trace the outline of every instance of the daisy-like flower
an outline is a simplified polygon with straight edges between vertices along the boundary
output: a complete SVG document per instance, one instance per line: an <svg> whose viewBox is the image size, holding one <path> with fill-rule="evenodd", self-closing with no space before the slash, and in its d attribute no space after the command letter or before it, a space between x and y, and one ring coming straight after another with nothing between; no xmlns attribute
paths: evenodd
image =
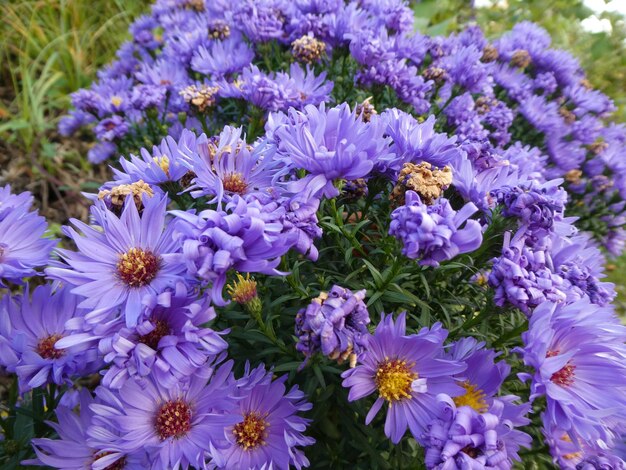
<svg viewBox="0 0 626 470"><path fill-rule="evenodd" d="M556 424L565 432L574 433L588 444L597 446L600 441L610 446L615 437L615 424L626 422L626 366L624 360L626 353L624 345L626 331L610 308L599 307L585 298L567 305L545 302L535 308L530 319L529 330L521 336L525 344L522 351L525 364L534 368L534 374L520 374L520 378L531 381L531 399L540 396L546 396L546 410L544 419L547 429Z"/></svg>
<svg viewBox="0 0 626 470"><path fill-rule="evenodd" d="M279 162L274 159L274 150L264 142L257 143L253 146L247 144L242 136L242 128L237 128L226 126L219 136L216 144L207 141L205 145L198 145L198 151L186 155L188 168L195 173L196 177L190 189L193 197L212 196L219 202L226 196L231 196L235 194L244 195L265 190L271 187ZM199 139L206 139L203 134Z"/></svg>
<svg viewBox="0 0 626 470"><path fill-rule="evenodd" d="M511 368L505 361L495 362L495 358L500 354L492 350L484 348L485 344L469 337L462 339L451 345L446 356L454 360L461 361L467 364L467 369L458 375L463 379L460 385L465 389L465 393L453 398L456 407L468 406L480 413L487 411L493 403L493 398L498 392L503 382L510 372Z"/></svg>
<svg viewBox="0 0 626 470"><path fill-rule="evenodd" d="M0 187L0 286L4 285L4 281L20 282L23 277L35 275L34 268L46 264L56 240L43 238L48 226L44 218L36 212L29 212L34 197L27 191L17 195L12 194L10 186Z"/></svg>
<svg viewBox="0 0 626 470"><path fill-rule="evenodd" d="M354 180L368 176L374 167L375 162L380 159L385 159L390 152L388 148L389 140L383 136L383 128L370 122L366 123L356 117L346 103L327 110L323 102L318 108L312 105L306 106L303 112L291 110L287 121L273 131L274 137L278 142L279 155L291 169L304 169L309 173L306 177L290 184L289 191L306 194L311 198L323 196L332 198L340 193L333 185L336 180Z"/></svg>
<svg viewBox="0 0 626 470"><path fill-rule="evenodd" d="M95 372L101 364L97 351L79 348L60 349L54 346L58 340L74 332L66 327L66 322L83 315L77 307L80 298L71 293L67 287L54 291L51 285L43 285L35 288L30 298L28 285L23 294L12 298L5 296L0 305L0 314L3 319L0 329L0 363L17 374L20 391L24 392L48 383L62 385L70 382L70 378L76 375L84 375Z"/></svg>
<svg viewBox="0 0 626 470"><path fill-rule="evenodd" d="M140 156L130 155L130 159L120 158L119 162L124 171L113 168L116 181L124 183L131 183L142 180L151 185L156 185L172 181L178 181L187 173L188 168L182 164L183 152L196 148L196 136L190 130L184 129L178 142L169 136L163 139L159 146L153 146L152 152L145 148L140 148Z"/></svg>
<svg viewBox="0 0 626 470"><path fill-rule="evenodd" d="M431 422L436 405L436 396L441 393L451 396L461 395L464 391L456 382L453 376L463 371L466 367L462 362L443 358L443 343L448 334L438 323L430 329L424 328L418 334L406 335L406 314L402 312L394 323L392 315L383 316L373 335L369 338L367 349L359 358L359 365L343 373L343 386L350 388L348 399L353 401L377 392L378 397L366 418L366 424L370 423L387 400L389 406L384 429L386 434L394 443L398 443L408 427L415 438L420 440L424 429Z"/></svg>
<svg viewBox="0 0 626 470"><path fill-rule="evenodd" d="M89 226L72 218L73 226L82 231L82 235L69 227L64 228L65 234L73 240L79 251L75 252L59 248L58 253L64 262L48 268L46 272L50 277L65 282L73 287L72 292L84 297L79 307L92 309L91 316L96 318L98 313L107 314L117 308L121 308L129 327L135 326L141 317L143 298L157 296L169 287L173 288L177 282L185 281L185 268L179 246L172 238L174 223L166 224L166 210L167 198L153 197L143 199L144 207L141 217L132 198L128 197L120 218L107 208L103 202L97 202L92 208L91 212L97 227Z"/></svg>
<svg viewBox="0 0 626 470"><path fill-rule="evenodd" d="M107 437L108 441L99 438L98 443L103 452L120 452L133 453L143 450L149 456L152 469L170 468L185 469L191 467L204 468L212 443L224 438L224 429L237 423L241 419L228 412L236 405L225 386L233 363L226 363L216 370L208 369L205 373L193 375L187 382L166 386L151 377L142 383L132 380L127 381L121 389L113 391L101 386L95 391L101 403L91 407L95 414L93 420L94 424L90 432L93 436ZM107 429L111 427L119 431L116 436ZM207 376L212 377L207 386Z"/></svg>
<svg viewBox="0 0 626 470"><path fill-rule="evenodd" d="M520 447L530 447L531 436L514 428L531 422L524 416L531 409L528 404L516 405L511 402L518 397L510 396L494 400L491 407L482 414L469 406L457 406L449 396L442 394L437 397L437 416L428 427L423 438L425 449L425 464L428 469L448 470L475 469L486 469L511 470L514 461L521 461L518 452Z"/></svg>
<svg viewBox="0 0 626 470"><path fill-rule="evenodd" d="M88 389L82 389L79 396L79 410L77 414L71 407L60 405L55 409L58 423L48 422L58 435L58 439L41 438L33 439L32 444L37 455L37 459L21 462L25 465L36 465L68 470L82 470L86 469L103 470L138 470L145 469L148 461L146 453L142 451L131 454L115 451L102 452L90 442L88 431L95 412L90 408L95 402ZM115 435L115 431L106 426L106 434Z"/></svg>
<svg viewBox="0 0 626 470"><path fill-rule="evenodd" d="M311 404L305 400L304 393L295 386L287 392L284 384L287 375L272 381L272 373L266 371L263 364L251 371L246 370L245 376L238 380L231 377L230 386L236 390L238 399L236 406L231 415L237 418L238 423L226 427L224 431L226 442L222 442L218 448L214 447L211 452L214 462L219 468L234 469L248 469L273 468L281 470L288 470L292 465L298 469L309 466L309 461L299 447L311 445L315 440L302 434L310 420L299 416L298 413L311 409Z"/></svg>

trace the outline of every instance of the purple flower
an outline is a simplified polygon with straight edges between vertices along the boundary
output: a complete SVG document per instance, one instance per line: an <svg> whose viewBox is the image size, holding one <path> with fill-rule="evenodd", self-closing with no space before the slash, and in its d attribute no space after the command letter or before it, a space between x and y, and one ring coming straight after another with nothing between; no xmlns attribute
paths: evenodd
<svg viewBox="0 0 626 470"><path fill-rule="evenodd" d="M281 39L284 34L283 30L285 13L288 3L283 0L244 0L234 4L233 21L253 43L265 42L274 39Z"/></svg>
<svg viewBox="0 0 626 470"><path fill-rule="evenodd" d="M97 143L89 150L87 155L89 162L96 164L101 163L108 159L116 153L117 147L114 143L106 141Z"/></svg>
<svg viewBox="0 0 626 470"><path fill-rule="evenodd" d="M133 380L127 381L121 389L113 391L101 386L95 392L101 402L90 406L94 414L91 435L98 436L106 435L108 440L98 440L103 452L118 452L133 453L143 450L149 457L153 468L204 468L212 444L224 439L224 428L237 422L238 418L228 413L236 404L229 394L226 384L232 364L228 363L215 370L209 369L205 373L192 375L187 382L164 386L152 377L141 383ZM103 430L111 427L119 431L117 436ZM212 377L207 385L207 376Z"/></svg>
<svg viewBox="0 0 626 470"><path fill-rule="evenodd" d="M34 268L47 264L51 250L58 240L43 238L48 228L45 219L36 212L29 211L33 201L32 195L28 192L24 192L18 195L11 194L11 189L8 185L0 188L0 287L4 286L4 281L21 282L22 278L35 275Z"/></svg>
<svg viewBox="0 0 626 470"><path fill-rule="evenodd" d="M428 469L448 470L475 469L494 469L511 470L514 461L521 461L518 451L521 446L529 448L531 443L531 437L523 432L513 428L517 426L528 424L529 420L523 417L530 409L530 405L517 405L510 403L519 397L507 396L502 400L494 399L490 409L483 414L468 406L457 407L449 396L440 393L437 398L437 416L428 427L422 439L425 447L425 464Z"/></svg>
<svg viewBox="0 0 626 470"><path fill-rule="evenodd" d="M626 331L610 308L603 308L590 303L586 298L569 304L557 304L545 302L535 308L531 317L528 331L522 335L524 346L522 351L525 364L534 368L534 374L520 374L521 379L531 379L531 399L544 395L546 399L546 410L544 420L547 429L556 424L565 431L574 433L590 445L610 445L615 437L613 429L615 424L625 422L626 398L626 367L624 363L624 342Z"/></svg>
<svg viewBox="0 0 626 470"><path fill-rule="evenodd" d="M366 418L366 425L371 422L386 400L389 404L384 430L393 443L398 443L408 427L415 438L420 440L426 426L431 422L436 406L436 397L440 392L455 396L463 393L463 389L457 385L453 376L464 370L466 366L461 362L442 358L444 342L448 332L442 329L440 324L433 325L432 329L424 328L416 334L406 335L405 313L401 313L394 324L392 315L383 316L373 335L368 340L367 350L358 358L359 365L343 373L343 386L350 388L348 400L353 401L378 391L378 397Z"/></svg>
<svg viewBox="0 0 626 470"><path fill-rule="evenodd" d="M460 384L465 390L465 394L457 396L453 400L457 407L468 406L480 413L486 412L493 405L493 399L499 391L500 387L510 372L511 368L504 360L496 363L495 358L500 355L493 350L484 348L485 342L477 342L474 338L466 337L452 344L447 352L447 357L453 360L465 362L467 366L466 370L457 375L464 380Z"/></svg>
<svg viewBox="0 0 626 470"><path fill-rule="evenodd" d="M242 128L237 128L225 126L214 145L203 135L199 137L196 151L185 154L185 165L196 174L190 189L192 197L213 196L212 200L220 203L224 198L228 200L235 194L244 195L267 191L271 186L281 163L274 158L275 150L264 141L259 141L253 146L247 144L242 134Z"/></svg>
<svg viewBox="0 0 626 470"><path fill-rule="evenodd" d="M151 185L156 185L172 181L178 181L187 173L188 169L183 163L186 153L196 149L198 140L193 132L184 129L178 142L169 136L163 139L159 146L153 146L152 152L145 148L140 148L140 157L131 154L130 159L120 158L119 162L123 170L113 169L117 182L130 183L142 180Z"/></svg>
<svg viewBox="0 0 626 470"><path fill-rule="evenodd" d="M138 110L145 110L154 107L159 107L166 102L167 89L165 87L149 84L141 84L134 87L132 91L131 98L132 106Z"/></svg>
<svg viewBox="0 0 626 470"><path fill-rule="evenodd" d="M334 285L328 293L323 292L306 307L300 310L296 316L295 334L298 338L297 349L305 354L307 359L315 353L320 352L331 359L341 362L349 358L351 363L356 362L356 358L364 350L369 333L367 327L370 321L367 307L363 301L367 292L363 290L354 293L348 289Z"/></svg>
<svg viewBox="0 0 626 470"><path fill-rule="evenodd" d="M71 382L71 378L76 375L86 375L94 372L102 365L96 350L84 350L80 348L59 349L55 345L62 338L72 334L72 330L66 326L66 322L85 314L76 307L80 299L71 293L67 287L54 291L51 285L46 284L35 288L30 299L28 285L23 294L12 298L8 295L3 298L0 309L3 319L0 329L0 361L8 370L17 373L20 391L24 392L48 383L63 385Z"/></svg>
<svg viewBox="0 0 626 470"><path fill-rule="evenodd" d="M67 115L63 116L60 120L58 126L58 130L61 135L66 137L72 135L79 129L93 122L96 119L93 115L77 109L72 111Z"/></svg>
<svg viewBox="0 0 626 470"><path fill-rule="evenodd" d="M90 313L96 322L101 320L100 314L105 315L117 308L121 309L128 327L136 325L140 319L144 297L155 297L178 282L185 281L185 267L179 245L173 240L172 235L175 228L173 223L166 224L166 209L167 199L155 196L143 199L144 209L140 216L132 197L128 197L120 218L105 207L104 202L98 201L90 210L99 230L72 218L73 226L82 231L82 235L69 227L64 228L65 234L73 240L79 251L75 252L64 249L57 249L62 261L47 269L46 273L51 277L67 283L73 287L72 292L85 298L78 306L94 310Z"/></svg>
<svg viewBox="0 0 626 470"><path fill-rule="evenodd" d="M142 451L130 454L118 451L103 452L91 442L88 431L93 422L94 412L91 407L96 403L87 389L82 389L79 393L79 408L78 415L70 406L58 405L55 411L59 423L47 422L58 434L58 439L41 438L33 439L32 444L38 458L22 462L25 465L38 465L67 470L82 470L88 468L92 468L96 470L104 470L116 468L122 468L126 470L139 470L147 468L147 455ZM103 426L102 430L111 436L119 437L111 426Z"/></svg>
<svg viewBox="0 0 626 470"><path fill-rule="evenodd" d="M180 219L175 240L182 246L188 273L206 282L211 283L211 297L215 305L225 305L222 294L228 270L233 269L242 272L257 272L267 274L280 274L276 269L282 256L297 242L298 234L293 231L286 231L281 221L284 216L285 209L274 203L265 204L254 198L247 199L235 194L222 210L205 210L196 215L188 212L176 211L172 213Z"/></svg>
<svg viewBox="0 0 626 470"><path fill-rule="evenodd" d="M459 254L476 250L482 244L482 227L478 221L467 219L479 209L472 203L467 203L460 211L454 211L448 200L442 197L438 199L431 205L423 204L418 194L413 191L406 191L405 196L405 205L399 207L392 212L389 233L403 242L402 253L410 259L420 259L418 264L437 267L441 261L452 259ZM464 228L459 227L465 223Z"/></svg>
<svg viewBox="0 0 626 470"><path fill-rule="evenodd" d="M254 51L243 40L240 36L232 36L222 41L213 41L206 47L200 46L193 56L191 63L191 68L195 71L212 76L215 78L222 76L229 75L241 71L244 67L249 66L254 58Z"/></svg>
<svg viewBox="0 0 626 470"><path fill-rule="evenodd" d="M389 153L387 140L382 135L382 128L358 119L346 104L326 110L324 102L318 107L306 106L303 112L291 110L289 114L289 121L284 123L274 130L274 139L278 141L279 155L291 169L305 169L309 173L304 179L289 184L289 190L295 193L302 193L312 197L333 197L339 194L339 190L333 186L333 181L341 179L352 180L368 176L377 160L385 158Z"/></svg>
<svg viewBox="0 0 626 470"><path fill-rule="evenodd" d="M215 318L215 313L208 297L198 301L196 292L188 293L184 285L179 282L175 292L166 291L150 303L142 315L145 319L132 329L119 324L115 325L115 333L107 335L99 340L98 348L109 368L105 372L101 383L106 387L118 389L129 379L143 379L150 374L161 384L172 387L175 382L183 382L206 366L211 360L224 351L229 345L219 336L229 331L219 333L203 325ZM70 336L59 342L59 347L90 339L88 334L74 337ZM97 334L91 337L99 338Z"/></svg>
<svg viewBox="0 0 626 470"><path fill-rule="evenodd" d="M309 461L299 447L313 444L315 440L302 434L310 420L301 417L297 414L311 409L311 404L306 401L304 393L295 386L287 392L284 383L288 376L283 376L272 382L272 372L266 372L264 364L251 371L246 367L245 375L236 381L231 375L228 386L236 391L237 404L230 414L236 424L225 427L223 434L225 441L217 443L211 450L212 461L220 468L273 468L286 470L292 466L299 469L309 466Z"/></svg>

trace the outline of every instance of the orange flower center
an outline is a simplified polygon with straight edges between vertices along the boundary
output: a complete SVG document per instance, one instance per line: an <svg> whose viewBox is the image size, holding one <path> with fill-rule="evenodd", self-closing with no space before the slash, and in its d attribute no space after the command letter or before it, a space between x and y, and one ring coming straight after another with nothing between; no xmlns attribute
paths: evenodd
<svg viewBox="0 0 626 470"><path fill-rule="evenodd" d="M259 413L249 412L244 415L243 421L235 425L233 431L237 444L245 450L251 450L259 446L266 444L265 440L267 437L269 424Z"/></svg>
<svg viewBox="0 0 626 470"><path fill-rule="evenodd" d="M63 337L63 335L57 334L53 334L40 340L37 346L36 351L42 358L47 359L58 359L65 354L64 350L55 349L54 344Z"/></svg>
<svg viewBox="0 0 626 470"><path fill-rule="evenodd" d="M224 190L227 191L239 194L245 194L248 186L243 177L241 173L234 172L226 175L222 181Z"/></svg>
<svg viewBox="0 0 626 470"><path fill-rule="evenodd" d="M160 267L160 258L155 255L150 251L145 251L140 248L131 248L128 252L120 255L117 265L117 271L120 279L126 284L131 287L142 287L150 283L156 276Z"/></svg>

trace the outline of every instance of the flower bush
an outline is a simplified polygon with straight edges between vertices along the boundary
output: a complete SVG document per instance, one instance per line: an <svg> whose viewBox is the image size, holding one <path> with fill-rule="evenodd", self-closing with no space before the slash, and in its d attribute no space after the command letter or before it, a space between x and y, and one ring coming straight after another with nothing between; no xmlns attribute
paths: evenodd
<svg viewBox="0 0 626 470"><path fill-rule="evenodd" d="M186 468L354 468L505 469L553 463L564 469L624 468L626 424L626 330L613 312L614 285L603 281L604 253L619 254L626 244L626 126L607 123L613 106L609 98L591 89L574 57L550 47L550 37L534 24L522 23L491 43L475 25L449 37L427 37L413 30L413 14L404 1L281 0L235 1L160 0L131 26L132 39L118 51L118 60L100 71L98 83L71 96L74 108L60 123L61 133L93 132L97 141L87 157L94 163L110 161L114 176L93 195L89 224L74 219L59 244L44 235L45 221L29 208L31 196L0 189L0 282L8 288L0 304L0 364L16 377L3 424L4 454L15 463L77 469Z"/></svg>

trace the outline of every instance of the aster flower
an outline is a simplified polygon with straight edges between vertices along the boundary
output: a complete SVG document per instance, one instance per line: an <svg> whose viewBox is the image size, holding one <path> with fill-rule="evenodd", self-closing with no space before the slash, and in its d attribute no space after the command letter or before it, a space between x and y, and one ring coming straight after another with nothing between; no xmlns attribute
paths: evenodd
<svg viewBox="0 0 626 470"><path fill-rule="evenodd" d="M225 305L221 292L226 282L227 272L231 269L241 272L257 272L267 274L280 274L276 270L281 258L297 241L298 234L293 231L286 231L281 221L285 213L283 208L274 203L265 204L254 198L247 199L235 194L222 210L206 210L196 214L174 210L173 214L179 218L175 240L182 246L188 273L211 285L211 298L216 305Z"/></svg>
<svg viewBox="0 0 626 470"><path fill-rule="evenodd" d="M419 259L419 264L437 267L441 261L452 259L459 254L476 250L482 244L482 228L479 222L468 218L479 209L472 203L467 203L460 211L454 211L446 198L440 198L433 204L429 206L422 203L420 197L413 191L407 191L405 195L405 205L398 208L392 212L389 233L403 242L402 254L412 259ZM459 227L465 222L464 228Z"/></svg>
<svg viewBox="0 0 626 470"><path fill-rule="evenodd" d="M148 462L147 455L141 451L131 454L126 454L122 452L102 452L90 443L88 430L92 423L94 413L91 407L95 402L89 390L83 389L79 392L79 413L74 412L71 406L58 405L55 411L58 423L47 422L58 434L58 439L38 438L32 440L33 447L37 455L37 459L21 462L26 465L38 465L67 470L82 470L88 468L92 468L96 470L119 469L128 470L138 470L146 468ZM107 431L112 435L115 431L108 426Z"/></svg>
<svg viewBox="0 0 626 470"><path fill-rule="evenodd" d="M390 153L387 149L388 141L382 136L382 128L359 120L346 104L326 110L324 102L318 107L306 106L303 112L292 110L289 115L290 121L274 129L274 137L278 142L279 154L291 168L304 169L309 173L306 177L289 185L289 190L294 193L304 193L312 197L318 196L333 197L340 193L333 185L334 181L340 179L352 180L368 176L374 166L375 161L383 158Z"/></svg>
<svg viewBox="0 0 626 470"><path fill-rule="evenodd" d="M73 376L94 373L102 364L96 351L79 348L59 349L55 344L62 338L73 333L72 329L67 328L66 323L85 314L76 307L80 299L69 291L67 287L55 291L51 285L46 284L37 287L33 290L31 299L28 285L22 295L13 297L7 295L2 301L0 308L4 320L0 330L0 361L8 370L17 374L20 391L24 392L48 383L60 385L70 383Z"/></svg>
<svg viewBox="0 0 626 470"><path fill-rule="evenodd" d="M371 321L364 301L366 291L362 290L354 293L348 289L334 285L328 293L323 292L306 307L300 310L296 316L295 332L298 337L297 349L305 354L307 358L319 351L331 359L341 362L349 357L352 364L356 363L357 356L364 350L369 333L366 325Z"/></svg>
<svg viewBox="0 0 626 470"><path fill-rule="evenodd" d="M486 412L491 406L496 395L505 379L510 373L511 367L503 360L496 363L494 359L501 354L485 348L485 342L479 342L473 338L467 337L452 344L447 352L447 357L453 360L461 361L468 365L466 370L458 375L463 378L461 385L465 390L465 394L453 398L456 407L469 406L479 413Z"/></svg>
<svg viewBox="0 0 626 470"><path fill-rule="evenodd" d="M50 253L57 241L53 239L47 239L43 237L48 227L44 218L38 215L37 211L29 212L33 199L29 192L24 192L18 195L12 195L10 186L0 187L0 286L4 286L4 281L20 282L23 277L35 275L34 268L44 265L48 262Z"/></svg>
<svg viewBox="0 0 626 470"><path fill-rule="evenodd" d="M207 141L203 134L198 140L198 151L185 155L185 165L197 175L189 189L193 197L212 196L219 204L225 197L229 198L235 194L244 195L264 191L270 188L276 175L280 162L275 160L273 148L263 141L257 143L253 146L248 145L242 135L242 128L234 128L227 125L217 139L217 145L208 142L203 145L199 144L202 140Z"/></svg>
<svg viewBox="0 0 626 470"><path fill-rule="evenodd" d="M78 306L98 311L105 314L120 307L129 327L136 325L140 318L143 298L157 296L169 287L174 287L178 281L185 282L185 268L179 246L172 238L174 223L166 224L166 198L143 198L144 208L141 216L130 196L119 218L100 201L93 206L91 212L95 222L101 231L72 218L72 223L82 234L69 227L65 227L65 232L76 244L79 251L75 252L59 248L58 253L63 261L48 268L46 272L50 277L67 283L73 287L72 292L85 298Z"/></svg>
<svg viewBox="0 0 626 470"><path fill-rule="evenodd" d="M443 342L447 335L447 331L442 329L440 324L434 325L432 329L424 328L418 334L406 335L405 313L401 313L394 324L392 315L383 316L373 335L369 337L366 351L358 359L358 365L342 374L344 387L350 388L348 400L353 401L377 392L378 396L366 418L366 424L370 423L386 401L390 403L385 424L385 433L394 443L398 443L408 427L415 438L419 440L432 419L436 406L436 396L440 393L456 396L463 393L463 388L457 385L453 376L463 371L466 366L461 362L442 358Z"/></svg>
<svg viewBox="0 0 626 470"><path fill-rule="evenodd" d="M102 383L105 387L120 389L128 379L141 380L151 374L161 385L170 386L177 382L183 382L203 368L227 348L227 343L220 337L229 330L219 333L203 325L215 318L215 313L208 297L198 300L196 292L187 292L184 284L179 283L174 291L167 291L159 295L158 299L151 299L142 315L145 319L132 329L118 323L114 329L109 326L107 333L101 337L96 333L67 337L58 343L59 347L70 347L75 343L87 341L91 338L98 341L98 350L110 367L103 374Z"/></svg>
<svg viewBox="0 0 626 470"><path fill-rule="evenodd" d="M495 399L489 410L483 414L468 406L456 406L453 400L444 393L437 396L437 416L429 426L423 437L425 449L425 464L428 469L448 469L452 470L488 468L508 470L513 468L513 461L521 461L518 451L521 446L530 447L531 437L513 427L528 424L529 420L521 417L529 411L529 405L512 405L510 400L502 401ZM511 420L514 415L517 419Z"/></svg>
<svg viewBox="0 0 626 470"><path fill-rule="evenodd" d="M170 136L164 138L158 146L153 146L152 152L145 148L140 148L140 156L130 155L130 159L122 158L118 159L123 170L113 169L116 181L128 183L142 180L151 185L156 185L172 181L178 181L187 173L188 169L183 163L185 153L196 149L197 138L193 132L185 129L177 142Z"/></svg>
<svg viewBox="0 0 626 470"><path fill-rule="evenodd" d="M207 47L201 46L197 49L191 61L191 66L194 71L213 76L214 78L232 74L240 71L251 63L254 58L254 52L240 36L231 35L226 39L222 41L213 41Z"/></svg>
<svg viewBox="0 0 626 470"><path fill-rule="evenodd" d="M87 154L88 159L90 163L98 164L103 162L108 159L115 154L117 148L115 144L111 142L105 141L104 142L100 142L91 147Z"/></svg>
<svg viewBox="0 0 626 470"><path fill-rule="evenodd" d="M590 303L586 298L569 304L557 304L545 302L535 308L531 317L528 331L522 335L524 346L521 350L525 364L534 368L534 374L520 374L521 379L531 379L531 399L545 395L547 404L544 419L548 429L555 424L568 433L574 433L589 444L602 441L608 445L614 440L613 423L623 422L626 399L626 368L624 364L624 340L626 331L610 308L603 308Z"/></svg>
<svg viewBox="0 0 626 470"><path fill-rule="evenodd" d="M238 421L224 429L225 442L219 443L211 451L214 463L220 468L272 468L287 470L292 466L298 469L309 466L309 462L300 448L315 443L313 439L302 434L310 420L302 417L297 414L311 409L311 404L306 401L304 393L295 386L287 392L285 385L286 375L272 381L272 372L266 372L264 364L250 371L247 365L245 375L236 381L232 376L229 381L230 386L236 390L237 402L230 415Z"/></svg>
<svg viewBox="0 0 626 470"><path fill-rule="evenodd" d="M118 452L133 453L143 450L149 457L153 468L204 468L212 443L223 439L224 427L236 424L241 419L227 413L236 405L225 386L232 364L228 363L216 370L210 369L204 373L191 376L187 382L165 386L152 377L141 383L133 380L127 381L121 389L113 391L101 386L95 391L100 403L91 406L94 415L90 434L98 437L97 442L104 452ZM107 430L112 427L118 431L117 436ZM207 385L208 375L211 379Z"/></svg>

